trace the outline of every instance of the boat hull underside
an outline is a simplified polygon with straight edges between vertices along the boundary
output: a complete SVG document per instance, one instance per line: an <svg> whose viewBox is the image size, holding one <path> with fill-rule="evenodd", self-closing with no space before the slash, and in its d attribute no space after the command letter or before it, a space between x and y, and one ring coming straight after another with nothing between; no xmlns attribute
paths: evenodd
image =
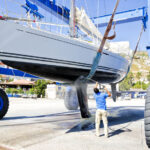
<svg viewBox="0 0 150 150"><path fill-rule="evenodd" d="M2 62L7 65L20 70L33 74L39 76L47 78L54 80L62 81L71 82L75 81L81 75L86 77L89 73L90 70L86 69L72 68L67 67L53 66L41 64L37 64L31 63L21 62L11 61L3 60ZM121 77L119 73L112 73L100 71L97 71L92 79L97 80L102 83L110 83L118 81Z"/></svg>
<svg viewBox="0 0 150 150"><path fill-rule="evenodd" d="M74 82L79 76L86 76L89 74L93 61L94 57L96 56L98 47L95 46L89 43L76 38L71 38L66 36L58 35L42 30L20 25L20 24L9 21L4 21L0 20L0 28L3 29L0 33L0 60L5 64L9 66L26 72L32 74L39 76L48 78L56 81L60 81L64 82L69 81ZM103 50L103 55L102 53L101 59L98 64L97 71L93 78L98 81L104 83L115 83L121 81L125 76L128 69L128 61L124 58L116 54L106 50Z"/></svg>

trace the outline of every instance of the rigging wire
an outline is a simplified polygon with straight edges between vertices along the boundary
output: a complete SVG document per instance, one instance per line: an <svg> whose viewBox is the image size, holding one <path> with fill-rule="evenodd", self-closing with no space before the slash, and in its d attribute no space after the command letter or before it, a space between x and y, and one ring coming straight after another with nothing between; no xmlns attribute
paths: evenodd
<svg viewBox="0 0 150 150"><path fill-rule="evenodd" d="M81 40L83 38L82 33L82 32L77 26L77 35L81 37ZM77 0L78 4L78 6L81 10L82 3L81 5L81 0Z"/></svg>
<svg viewBox="0 0 150 150"><path fill-rule="evenodd" d="M19 2L14 0L9 0L7 1L12 1L13 3L17 3L16 4L21 6L23 4Z"/></svg>
<svg viewBox="0 0 150 150"><path fill-rule="evenodd" d="M62 21L61 22L65 21L64 20L64 9L62 6L62 17L61 15L62 19L61 17ZM60 34L62 34L62 26L60 29ZM64 7L64 0L63 1L63 5Z"/></svg>
<svg viewBox="0 0 150 150"><path fill-rule="evenodd" d="M52 10L50 8L50 12L49 16L50 14L49 21L52 22ZM52 32L52 27L50 25L50 32Z"/></svg>
<svg viewBox="0 0 150 150"><path fill-rule="evenodd" d="M97 0L97 17L101 15L99 15L100 5L100 0ZM96 26L99 32L98 26L98 22L97 22ZM97 44L98 42L98 36L97 38Z"/></svg>
<svg viewBox="0 0 150 150"><path fill-rule="evenodd" d="M87 9L86 13L89 17L90 16L89 11L88 4L87 6L87 2L88 1L84 0L85 6L86 10ZM92 29L90 25L89 28L91 29L90 33L91 32L93 43L95 41L94 34Z"/></svg>
<svg viewBox="0 0 150 150"><path fill-rule="evenodd" d="M5 15L9 16L8 15L7 3L6 0L4 2L6 13Z"/></svg>
<svg viewBox="0 0 150 150"><path fill-rule="evenodd" d="M57 17L56 21L57 19L57 25L58 23L58 16L59 18L58 13L58 1L57 3ZM56 32L59 33L59 32L58 29L59 30L57 26L57 30Z"/></svg>
<svg viewBox="0 0 150 150"><path fill-rule="evenodd" d="M104 12L106 16L106 4L105 0L104 1Z"/></svg>
<svg viewBox="0 0 150 150"><path fill-rule="evenodd" d="M88 1L84 0L85 6L86 7L88 16L89 16L89 11L88 7L87 2Z"/></svg>
<svg viewBox="0 0 150 150"><path fill-rule="evenodd" d="M139 46L140 41L144 30L144 26L142 25L141 31L139 36L138 39L135 49L133 53L133 55L131 59L131 66L133 61L133 60Z"/></svg>
<svg viewBox="0 0 150 150"><path fill-rule="evenodd" d="M12 13L21 18L25 16L26 16L26 14L24 15L23 16L24 12L23 14L23 9L21 9L21 14L18 15L18 14L7 10L7 11ZM8 0L9 2L13 2L15 4L19 5L20 7L24 4L24 0L23 3L17 2L19 1L12 0Z"/></svg>
<svg viewBox="0 0 150 150"><path fill-rule="evenodd" d="M131 61L129 66L128 71L125 77L126 77L131 68L134 58L135 55L138 49L141 38L144 30L144 26L142 25L141 31L139 36L138 39L135 49L131 58Z"/></svg>

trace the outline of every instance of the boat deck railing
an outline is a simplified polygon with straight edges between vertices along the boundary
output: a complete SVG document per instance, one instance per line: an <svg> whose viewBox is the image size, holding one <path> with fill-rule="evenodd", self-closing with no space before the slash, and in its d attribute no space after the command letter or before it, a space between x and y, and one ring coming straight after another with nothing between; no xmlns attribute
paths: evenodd
<svg viewBox="0 0 150 150"><path fill-rule="evenodd" d="M57 16L51 16L53 15L49 13L47 14L43 9L39 8L39 10L44 16L44 18L43 19L39 19L32 14L28 13L27 12L22 6L26 3L25 2L24 0L2 0L4 1L0 1L0 16L4 16L16 18L15 20L9 20L7 21L12 21L20 24L24 26L49 33L57 34L58 35L70 37L70 29L69 25L64 22L63 21L63 17L58 19ZM83 42L83 41L90 44L91 45L96 46L97 44L97 48L99 46L100 42L98 39L92 39L90 38L82 32L76 28L76 39ZM130 59L131 51L131 49L127 49L126 51L127 52L123 54L124 57L128 57L128 59ZM118 49L114 50L109 49L109 50L122 56L122 53L120 53L120 49L116 48Z"/></svg>
<svg viewBox="0 0 150 150"><path fill-rule="evenodd" d="M46 18L46 14L43 19L40 20L33 15L29 13L27 13L25 9L22 6L24 5L25 1L21 0L3 0L4 1L0 1L0 16L2 16L13 17L17 19L15 20L8 20L10 21L14 21L20 24L25 25L29 27L30 27L46 31L51 32L58 34L62 34L68 36L69 34L69 25L65 24L57 23L60 22L56 19L50 20L52 19L47 19L49 16L49 18L52 16L48 15ZM44 14L44 11L43 12ZM25 21L22 21L23 20Z"/></svg>

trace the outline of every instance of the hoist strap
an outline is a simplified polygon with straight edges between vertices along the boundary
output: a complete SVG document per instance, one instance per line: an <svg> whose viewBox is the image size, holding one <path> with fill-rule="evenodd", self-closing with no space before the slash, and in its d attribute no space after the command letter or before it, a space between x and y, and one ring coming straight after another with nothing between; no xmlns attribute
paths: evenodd
<svg viewBox="0 0 150 150"><path fill-rule="evenodd" d="M113 27L114 33L113 35L108 37L109 36L105 37L105 38L109 40L113 40L116 36L115 28L116 24L116 22L115 22Z"/></svg>
<svg viewBox="0 0 150 150"><path fill-rule="evenodd" d="M111 40L113 40L116 36L116 32L114 32L114 34L112 36L106 37L106 39Z"/></svg>
<svg viewBox="0 0 150 150"><path fill-rule="evenodd" d="M107 39L108 37L109 39L108 35L111 29L113 21L117 8L119 4L120 0L117 0L117 2L114 9L111 17L108 24L103 37L99 48L96 56L93 61L93 62L90 72L86 78L89 79L91 79L94 75L98 66L99 62L101 58L104 46ZM114 27L115 29L115 26Z"/></svg>

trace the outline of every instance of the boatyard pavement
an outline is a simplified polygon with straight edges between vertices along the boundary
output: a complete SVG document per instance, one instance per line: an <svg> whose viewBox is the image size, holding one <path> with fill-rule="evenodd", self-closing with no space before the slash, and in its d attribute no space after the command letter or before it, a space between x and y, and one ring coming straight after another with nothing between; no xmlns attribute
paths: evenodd
<svg viewBox="0 0 150 150"><path fill-rule="evenodd" d="M120 100L115 103L110 99L107 101L109 116L108 115L109 125L109 138L105 138L103 134L103 128L101 128L99 137L95 136L94 120L95 106L95 100L89 100L89 105L90 111L94 116L90 119L81 119L80 115L79 110L75 111L69 111L65 108L63 99L50 100L46 99L29 99L11 98L9 110L7 114L4 119L0 121L0 150L148 150L148 149L145 143L144 130L144 107L145 101L144 99L124 100Z"/></svg>

